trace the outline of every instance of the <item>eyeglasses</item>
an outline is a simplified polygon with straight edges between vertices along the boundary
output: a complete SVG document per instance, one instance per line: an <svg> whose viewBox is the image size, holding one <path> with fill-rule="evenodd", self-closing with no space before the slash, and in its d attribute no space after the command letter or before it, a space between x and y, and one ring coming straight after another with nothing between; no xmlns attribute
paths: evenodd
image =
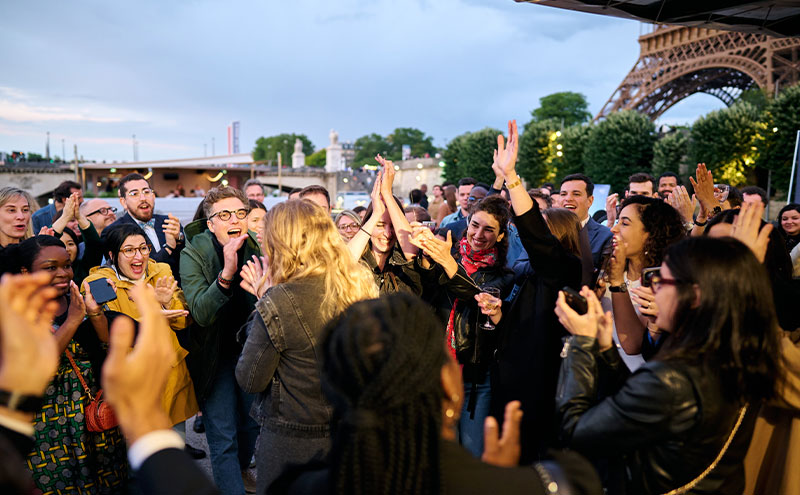
<svg viewBox="0 0 800 495"><path fill-rule="evenodd" d="M146 189L138 190L132 190L127 192L126 195L131 198L136 198L140 196L150 196L154 194L153 190L149 188L144 188Z"/></svg>
<svg viewBox="0 0 800 495"><path fill-rule="evenodd" d="M338 226L338 230L343 231L354 231L359 230L360 226L354 223L350 223L352 224L347 224Z"/></svg>
<svg viewBox="0 0 800 495"><path fill-rule="evenodd" d="M102 207L86 215L87 217L99 213L103 215L107 215L109 212L116 213L117 209L116 207Z"/></svg>
<svg viewBox="0 0 800 495"><path fill-rule="evenodd" d="M682 282L676 279L662 278L659 268L643 269L642 281L642 285L652 287L653 293L657 292L665 285L670 285L675 286Z"/></svg>
<svg viewBox="0 0 800 495"><path fill-rule="evenodd" d="M213 219L216 215L222 222L228 221L232 215L235 215L237 219L243 220L248 216L249 210L245 208L235 210L221 210L211 215L208 219Z"/></svg>
<svg viewBox="0 0 800 495"><path fill-rule="evenodd" d="M150 254L151 248L147 244L143 244L137 248L133 247L126 247L121 249L120 252L127 258L133 258L137 251L144 257Z"/></svg>

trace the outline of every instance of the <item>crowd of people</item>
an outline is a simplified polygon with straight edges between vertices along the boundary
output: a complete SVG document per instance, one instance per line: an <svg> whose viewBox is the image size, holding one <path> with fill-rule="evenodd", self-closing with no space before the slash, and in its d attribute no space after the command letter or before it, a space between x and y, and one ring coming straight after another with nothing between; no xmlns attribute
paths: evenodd
<svg viewBox="0 0 800 495"><path fill-rule="evenodd" d="M701 163L685 187L677 173L631 175L627 189L611 195L592 216L594 182L584 174L569 174L558 183L526 190L516 170L519 132L513 120L498 140L491 168L496 179L489 185L470 178L413 190L406 201L394 195L395 166L380 155L369 206L333 213L327 189L309 185L268 210L261 183L251 179L240 189L219 186L206 192L191 223L156 213L156 194L146 178L134 172L118 181L118 207L98 198L84 199L81 185L68 180L55 189L52 202L40 209L30 193L10 186L0 189L0 481L1 493L260 493L573 493L577 494L798 493L797 445L800 405L800 204L786 204L772 223L762 218L769 199L763 189L715 183L712 173ZM189 419L207 439L213 481L192 461L207 454L185 440Z"/></svg>

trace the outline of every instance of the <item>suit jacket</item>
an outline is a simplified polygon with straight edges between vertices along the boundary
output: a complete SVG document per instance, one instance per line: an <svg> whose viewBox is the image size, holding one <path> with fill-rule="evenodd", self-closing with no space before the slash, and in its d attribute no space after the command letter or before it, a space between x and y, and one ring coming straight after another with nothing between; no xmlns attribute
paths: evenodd
<svg viewBox="0 0 800 495"><path fill-rule="evenodd" d="M214 495L220 493L215 485L186 453L178 449L168 448L157 452L146 459L135 475L142 493L150 495Z"/></svg>
<svg viewBox="0 0 800 495"><path fill-rule="evenodd" d="M170 267L175 278L180 282L179 275L179 270L180 252L185 244L185 241L181 240L177 243L176 247L170 255L164 247L166 244L166 239L163 230L163 226L168 217L164 215L154 214L155 223L154 227L161 246L160 250L156 251L148 236L145 236L145 240L151 248L150 259L162 263L167 263ZM126 213L111 224L112 226L122 223L126 223L138 225L138 222L128 213ZM181 235L183 238L183 227L181 227Z"/></svg>
<svg viewBox="0 0 800 495"><path fill-rule="evenodd" d="M592 259L595 270L600 268L605 257L610 251L613 234L609 228L597 222L591 216L583 228L587 232L592 254Z"/></svg>

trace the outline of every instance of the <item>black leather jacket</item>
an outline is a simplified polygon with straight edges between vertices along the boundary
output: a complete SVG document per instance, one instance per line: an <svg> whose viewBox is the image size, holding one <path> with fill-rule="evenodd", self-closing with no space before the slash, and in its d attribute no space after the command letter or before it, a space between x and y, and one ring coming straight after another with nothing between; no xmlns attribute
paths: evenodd
<svg viewBox="0 0 800 495"><path fill-rule="evenodd" d="M742 405L728 400L722 393L721 381L715 370L698 364L672 361L650 361L627 378L617 393L598 402L598 382L621 370L621 361L615 347L599 354L595 338L572 336L567 339L566 356L562 363L556 400L561 422L561 437L568 447L596 458L601 457L617 463L625 474L619 477L626 486L609 487L609 493L658 494L683 486L697 477L712 464L732 431ZM750 407L727 452L713 471L688 493L699 494L741 494L744 488L743 460L752 434L757 407Z"/></svg>
<svg viewBox="0 0 800 495"><path fill-rule="evenodd" d="M451 279L442 271L438 282L447 290L447 297L441 298L442 304L446 305L447 314L457 299L456 309L454 315L454 325L455 347L457 359L462 364L488 364L492 358L496 345L495 331L489 332L479 329L479 325L486 321L486 316L482 314L474 298L480 292L479 287L489 286L499 288L501 293L500 298L505 299L508 295L513 285L514 273L505 267L488 267L479 269L470 277L460 263L458 270Z"/></svg>

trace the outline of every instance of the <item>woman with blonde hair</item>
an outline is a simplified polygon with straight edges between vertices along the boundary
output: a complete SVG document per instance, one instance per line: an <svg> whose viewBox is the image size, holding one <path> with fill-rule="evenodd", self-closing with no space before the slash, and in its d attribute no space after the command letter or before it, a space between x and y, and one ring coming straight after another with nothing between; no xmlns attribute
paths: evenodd
<svg viewBox="0 0 800 495"><path fill-rule="evenodd" d="M323 395L320 379L320 364L322 333L326 323L355 302L378 297L378 290L369 270L352 257L327 212L307 199L278 204L265 215L261 260L248 261L241 274L244 287L259 298L247 329L247 338L236 368L237 381L244 391L259 394L256 404L261 428L257 459L257 493L269 493L271 484L289 467L324 460L330 448L331 407Z"/></svg>
<svg viewBox="0 0 800 495"><path fill-rule="evenodd" d="M30 194L21 189L13 187L0 188L0 248L4 248L11 244L17 244L26 239L32 237L31 224L30 220L33 212L32 205L37 205Z"/></svg>

